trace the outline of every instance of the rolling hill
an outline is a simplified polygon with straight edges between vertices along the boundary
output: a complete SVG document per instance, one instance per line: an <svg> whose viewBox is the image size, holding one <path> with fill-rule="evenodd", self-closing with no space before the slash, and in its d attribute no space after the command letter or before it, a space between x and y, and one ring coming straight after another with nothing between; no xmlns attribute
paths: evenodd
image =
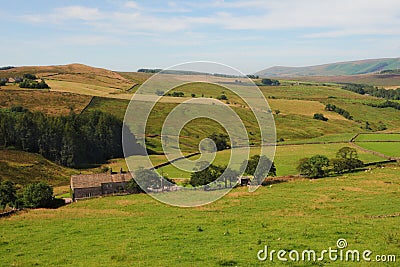
<svg viewBox="0 0 400 267"><path fill-rule="evenodd" d="M262 77L284 77L319 76L327 76L350 75L356 75L374 73L386 70L398 69L400 66L400 58L383 58L381 59L371 59L354 61L342 62L327 64L311 66L301 67L294 67L276 66L269 68L256 72L256 74Z"/></svg>

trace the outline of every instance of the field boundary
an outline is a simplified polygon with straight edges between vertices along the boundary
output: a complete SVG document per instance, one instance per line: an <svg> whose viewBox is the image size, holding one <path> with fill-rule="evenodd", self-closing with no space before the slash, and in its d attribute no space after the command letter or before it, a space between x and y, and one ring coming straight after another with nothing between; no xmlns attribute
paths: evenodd
<svg viewBox="0 0 400 267"><path fill-rule="evenodd" d="M153 170L170 165L175 162L186 158L187 159L197 155L198 155L202 154L200 152L196 152L185 156L179 157L170 161L165 162L157 165L149 169L149 170Z"/></svg>
<svg viewBox="0 0 400 267"><path fill-rule="evenodd" d="M87 105L81 110L80 114L84 114L82 113L85 112L87 110L94 100L95 96L92 96L91 99Z"/></svg>
<svg viewBox="0 0 400 267"><path fill-rule="evenodd" d="M17 212L19 210L15 209L12 209L6 212L0 213L0 218L7 217Z"/></svg>
<svg viewBox="0 0 400 267"><path fill-rule="evenodd" d="M351 145L363 151L380 157L385 158L389 160L400 160L400 157L392 157L379 152L373 150L367 149L358 145L354 142L350 142Z"/></svg>

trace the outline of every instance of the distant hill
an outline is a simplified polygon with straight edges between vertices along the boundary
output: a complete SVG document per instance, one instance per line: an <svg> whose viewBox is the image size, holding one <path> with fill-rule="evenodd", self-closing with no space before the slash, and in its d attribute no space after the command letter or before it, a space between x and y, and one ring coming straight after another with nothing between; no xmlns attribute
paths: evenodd
<svg viewBox="0 0 400 267"><path fill-rule="evenodd" d="M386 70L395 70L400 68L400 58L383 58L381 59L370 59L364 60L343 62L319 65L302 67L291 67L277 66L262 70L254 74L261 76L262 77L290 77L313 76L327 76L350 75L357 75L364 74L375 73Z"/></svg>
<svg viewBox="0 0 400 267"><path fill-rule="evenodd" d="M83 64L73 63L75 64L47 66L27 66L15 67L3 70L0 70L0 78L21 77L26 73L35 74L37 77L49 80L61 81L88 84L124 90L128 89L133 86L132 82L115 72L101 68L92 67Z"/></svg>

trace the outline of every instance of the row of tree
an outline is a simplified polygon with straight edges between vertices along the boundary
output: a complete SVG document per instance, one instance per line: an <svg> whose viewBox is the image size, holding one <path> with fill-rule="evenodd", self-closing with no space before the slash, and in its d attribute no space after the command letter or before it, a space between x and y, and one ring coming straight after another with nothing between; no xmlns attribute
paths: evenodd
<svg viewBox="0 0 400 267"><path fill-rule="evenodd" d="M53 198L53 188L49 185L47 183L41 182L28 185L22 190L18 192L16 187L14 183L7 180L0 183L0 206L3 211L7 207L18 208L39 208L54 207L60 204Z"/></svg>
<svg viewBox="0 0 400 267"><path fill-rule="evenodd" d="M54 117L48 116L42 113L32 113L21 107L15 107L10 110L0 110L0 146L7 147L13 147L17 149L29 152L38 153L51 160L61 165L72 167L79 167L96 163L102 163L109 159L123 156L122 145L122 129L123 125L121 121L109 114L98 111L88 112L78 115L72 113L67 116Z"/></svg>
<svg viewBox="0 0 400 267"><path fill-rule="evenodd" d="M39 82L35 80L27 79L22 79L24 80L20 82L19 85L20 88L40 89L48 89L50 88L42 78L40 82Z"/></svg>
<svg viewBox="0 0 400 267"><path fill-rule="evenodd" d="M349 120L353 120L353 118L348 111L345 110L333 104L327 104L325 108L325 110L330 111L336 112L344 117Z"/></svg>
<svg viewBox="0 0 400 267"><path fill-rule="evenodd" d="M193 186L199 186L206 185L214 181L220 177L222 178L221 182L222 180L227 188L229 182L229 187L232 187L232 184L236 184L241 173L253 176L255 180L259 182L259 184L268 176L276 176L276 168L274 164L270 159L265 156L253 155L249 160L245 160L241 165L240 172L226 167L227 166L218 166L211 164L207 162L202 162L198 163L198 171L196 171L191 174L190 183Z"/></svg>
<svg viewBox="0 0 400 267"><path fill-rule="evenodd" d="M358 84L347 84L341 87L343 89L357 93L362 95L367 94L373 96L390 100L400 100L400 88L393 90L387 90L382 88L378 88L370 85Z"/></svg>
<svg viewBox="0 0 400 267"><path fill-rule="evenodd" d="M393 108L399 110L400 110L400 104L399 102L395 102L387 100L388 101L384 101L386 102L375 104L377 103L369 103L366 105L379 108Z"/></svg>
<svg viewBox="0 0 400 267"><path fill-rule="evenodd" d="M305 158L301 159L296 169L300 172L300 174L310 178L318 178L327 176L332 173L340 174L346 172L352 171L356 169L364 166L364 163L358 159L358 154L356 149L348 147L342 147L336 154L336 158L330 159L323 155L315 155L309 158Z"/></svg>
<svg viewBox="0 0 400 267"><path fill-rule="evenodd" d="M195 187L200 186L207 185L215 181L219 178L226 188L234 186L237 184L240 173L242 173L253 176L256 181L260 184L268 176L276 176L276 168L273 162L265 156L254 155L248 161L244 161L241 166L240 172L223 166L218 166L204 162L199 162L197 166L197 170L191 174L189 184ZM173 181L167 177L163 177L153 170L141 168L141 169L136 170L134 174L135 178L130 180L127 185L127 190L132 193L137 193L144 192L140 186L146 188L159 189L167 186L171 186L175 185Z"/></svg>
<svg viewBox="0 0 400 267"><path fill-rule="evenodd" d="M279 86L280 84L281 83L277 80L266 78L265 78L261 80L262 85L273 86Z"/></svg>

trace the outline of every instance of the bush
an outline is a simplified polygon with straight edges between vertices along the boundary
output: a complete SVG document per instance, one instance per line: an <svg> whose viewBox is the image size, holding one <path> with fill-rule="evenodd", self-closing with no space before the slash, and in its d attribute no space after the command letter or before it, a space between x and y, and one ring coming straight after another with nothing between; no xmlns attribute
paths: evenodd
<svg viewBox="0 0 400 267"><path fill-rule="evenodd" d="M38 79L37 78L35 75L27 73L28 74L23 74L23 79L34 80Z"/></svg>
<svg viewBox="0 0 400 267"><path fill-rule="evenodd" d="M23 194L23 198L24 206L30 208L42 208L49 207L52 205L53 195L53 188L46 183L42 182L38 182L40 183L31 184L27 186L24 190Z"/></svg>
<svg viewBox="0 0 400 267"><path fill-rule="evenodd" d="M16 189L14 183L10 181L4 181L0 183L0 207L4 210L8 204L8 206L10 206L14 207L15 206L15 202L17 198L16 193Z"/></svg>
<svg viewBox="0 0 400 267"><path fill-rule="evenodd" d="M39 89L48 89L50 88L45 82L43 79L39 82L38 82L34 80L27 79L23 79L23 80L24 81L20 82L19 87L22 88Z"/></svg>
<svg viewBox="0 0 400 267"><path fill-rule="evenodd" d="M242 162L241 169L245 174L254 176L254 178L260 181L264 179L265 177L270 176L276 176L276 168L273 162L268 158L266 156L254 155L247 162L247 160Z"/></svg>
<svg viewBox="0 0 400 267"><path fill-rule="evenodd" d="M324 115L320 113L315 113L313 117L314 119L324 121L328 121L328 118L324 117Z"/></svg>
<svg viewBox="0 0 400 267"><path fill-rule="evenodd" d="M216 98L219 100L228 100L227 96L224 94L221 95Z"/></svg>
<svg viewBox="0 0 400 267"><path fill-rule="evenodd" d="M329 159L325 156L321 155L316 155L310 158L305 158L301 159L298 166L297 165L297 169L300 173L300 174L310 178L317 178L324 177L328 172L329 163Z"/></svg>
<svg viewBox="0 0 400 267"><path fill-rule="evenodd" d="M272 86L279 86L280 84L281 83L277 80L270 79L266 78L267 79L262 79L261 82L263 85Z"/></svg>
<svg viewBox="0 0 400 267"><path fill-rule="evenodd" d="M206 185L216 180L223 172L223 168L218 166L212 165L212 164L205 168L203 168L209 164L208 162L199 162L197 165L199 171L196 171L191 174L190 180L190 184L193 186L199 186Z"/></svg>
<svg viewBox="0 0 400 267"><path fill-rule="evenodd" d="M213 133L209 138L214 141L215 144L218 152L219 151L226 149L231 147L230 146L228 143L228 135L223 134L219 134Z"/></svg>

